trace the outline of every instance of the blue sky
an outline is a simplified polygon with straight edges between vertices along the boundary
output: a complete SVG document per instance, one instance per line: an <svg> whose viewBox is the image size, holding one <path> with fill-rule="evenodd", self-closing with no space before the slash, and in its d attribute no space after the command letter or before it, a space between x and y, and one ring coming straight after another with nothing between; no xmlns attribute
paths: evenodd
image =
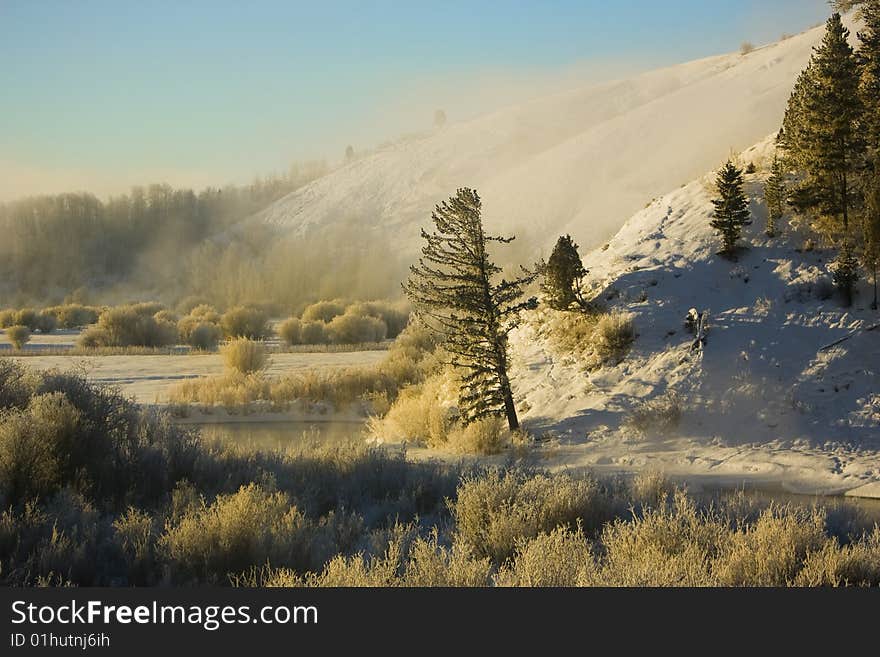
<svg viewBox="0 0 880 657"><path fill-rule="evenodd" d="M435 107L444 107L452 119L468 116L563 80L608 77L734 50L746 39L757 44L775 40L784 32L796 32L822 21L829 12L826 0L468 0L325 2L238 1L0 0L0 181L0 200L29 193L88 188L102 194L158 179L197 186L247 180L256 174L285 169L292 160L339 157L346 144L369 148L384 139L429 126Z"/></svg>

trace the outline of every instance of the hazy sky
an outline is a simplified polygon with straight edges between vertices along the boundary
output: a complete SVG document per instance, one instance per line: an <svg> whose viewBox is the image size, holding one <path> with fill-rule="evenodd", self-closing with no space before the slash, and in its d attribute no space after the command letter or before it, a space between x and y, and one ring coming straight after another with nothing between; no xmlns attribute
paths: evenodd
<svg viewBox="0 0 880 657"><path fill-rule="evenodd" d="M125 190L130 184L160 181L196 186L247 181L256 174L285 169L291 161L320 157L338 159L348 142L363 149L402 133L430 127L434 108L444 107L452 120L585 79L605 78L734 50L745 40L760 44L816 24L830 13L826 0L515 0L279 1L173 1L0 0L0 200L35 193L87 189L103 194Z"/></svg>

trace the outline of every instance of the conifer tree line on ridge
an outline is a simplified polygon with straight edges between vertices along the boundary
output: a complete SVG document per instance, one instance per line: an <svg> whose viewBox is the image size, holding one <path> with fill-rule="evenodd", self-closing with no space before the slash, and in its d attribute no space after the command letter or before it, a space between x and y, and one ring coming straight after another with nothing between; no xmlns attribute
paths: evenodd
<svg viewBox="0 0 880 657"><path fill-rule="evenodd" d="M877 197L880 192L880 0L850 1L836 3L839 9L848 9L857 5L862 26L857 35L857 48L850 45L850 33L838 12L828 19L822 43L815 48L809 64L799 77L789 101L777 140L778 153L765 192L770 217L767 232L773 235L784 203L808 220L810 228L825 245L835 248L834 279L846 305L850 305L863 266L874 283L873 308L877 307L876 272L880 258L880 218Z"/></svg>
<svg viewBox="0 0 880 657"><path fill-rule="evenodd" d="M880 0L839 0L834 4L841 12L856 8L863 27L857 34L858 47L854 48L840 12L828 18L823 42L815 48L809 64L798 78L788 103L782 126L777 136L777 150L764 191L768 214L765 232L770 239L778 234L779 224L787 207L808 221L809 228L825 245L838 250L833 265L833 279L847 307L851 304L862 266L873 284L872 308L878 309L877 272L880 267ZM750 224L747 198L743 191L743 171L729 160L719 172L715 183L717 194L711 226L719 233L722 244L719 255L734 259L743 226Z"/></svg>

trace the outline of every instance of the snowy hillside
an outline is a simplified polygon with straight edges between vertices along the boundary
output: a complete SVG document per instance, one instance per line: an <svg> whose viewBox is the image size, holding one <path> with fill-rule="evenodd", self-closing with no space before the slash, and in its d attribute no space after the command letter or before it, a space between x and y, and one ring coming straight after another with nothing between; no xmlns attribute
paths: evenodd
<svg viewBox="0 0 880 657"><path fill-rule="evenodd" d="M570 91L509 108L470 121L451 124L428 135L411 138L354 161L281 200L248 221L265 222L295 233L335 222L355 222L364 229L378 227L392 231L403 252L415 251L420 227L429 221L431 207L463 186L476 188L483 198L486 224L493 230L513 230L540 248L559 232L570 232L584 248L598 245L612 235L629 216L652 199L716 166L732 150L744 149L778 128L796 76L808 62L812 46L821 41L821 27L744 55L738 53L708 58L619 81Z"/></svg>
<svg viewBox="0 0 880 657"><path fill-rule="evenodd" d="M743 238L750 246L734 263L715 255L720 243L709 225L712 208L709 175L663 197L635 215L608 244L583 258L607 307L632 314L638 335L633 350L622 364L587 374L577 363L554 352L535 321L514 333L516 395L528 411L523 417L533 433L555 436L544 449L549 464L622 470L653 467L711 484L782 484L795 491L852 492L880 497L880 329L860 332L835 347L823 348L853 332L880 323L880 315L870 309L870 291L864 283L853 307L845 310L830 294L829 251L801 251L805 239L786 224L782 236L769 240L764 234L766 211L761 200L774 142L770 138L740 156L743 162L756 162L759 173L746 177L754 220ZM640 438L624 422L633 410L671 390L677 394L683 411L680 425L667 435L650 432ZM703 354L692 350L693 336L684 329L684 318L691 307L709 312L709 333Z"/></svg>

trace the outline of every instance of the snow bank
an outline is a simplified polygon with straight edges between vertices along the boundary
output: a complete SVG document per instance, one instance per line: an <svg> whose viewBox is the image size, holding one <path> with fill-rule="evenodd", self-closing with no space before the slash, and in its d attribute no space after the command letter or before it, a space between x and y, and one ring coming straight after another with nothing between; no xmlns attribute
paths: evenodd
<svg viewBox="0 0 880 657"><path fill-rule="evenodd" d="M761 198L773 151L773 140L769 138L740 156L743 162L756 162L759 172L746 178L754 220L743 238L750 246L734 263L715 255L720 242L710 227L712 174L657 200L629 220L605 248L596 249L584 259L607 307L632 314L639 335L630 356L621 364L587 374L578 363L558 356L530 323L513 334L516 394L527 410L523 417L533 432L553 436L544 450L548 465L560 467L587 466L600 469L631 470L653 467L715 485L784 483L792 491L834 493L861 488L863 495L880 488L880 330L864 331L880 319L869 307L871 293L864 284L853 308L843 309L836 298L827 298L830 277L827 266L834 253L825 250L801 251L805 237L787 225L783 235L772 240L765 237L766 211ZM668 435L637 436L623 425L634 408L671 390L679 396L683 410L681 425ZM692 337L682 325L689 308L709 311L710 331L704 352L692 351ZM831 348L823 348L852 333L851 338Z"/></svg>

